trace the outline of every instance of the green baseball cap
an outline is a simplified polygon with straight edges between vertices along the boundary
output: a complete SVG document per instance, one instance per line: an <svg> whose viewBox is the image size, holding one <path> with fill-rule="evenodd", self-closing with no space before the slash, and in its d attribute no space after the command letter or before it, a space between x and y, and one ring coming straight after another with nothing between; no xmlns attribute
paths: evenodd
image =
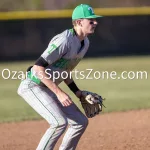
<svg viewBox="0 0 150 150"><path fill-rule="evenodd" d="M98 18L103 16L101 16L95 15L94 11L92 7L86 4L81 4L77 6L73 11L72 16L72 20L73 20L84 18L88 18L86 19L91 18Z"/></svg>

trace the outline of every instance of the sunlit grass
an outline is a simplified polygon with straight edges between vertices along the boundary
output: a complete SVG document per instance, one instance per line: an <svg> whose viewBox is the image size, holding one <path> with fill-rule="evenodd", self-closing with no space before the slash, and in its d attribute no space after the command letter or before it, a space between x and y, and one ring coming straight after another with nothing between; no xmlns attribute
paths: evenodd
<svg viewBox="0 0 150 150"><path fill-rule="evenodd" d="M149 92L150 86L150 79L145 79L145 77L142 79L136 79L132 80L128 79L125 80L121 79L120 80L116 79L101 79L103 78L97 79L83 79L85 80L77 79L73 78L80 89L92 91L97 93L101 95L106 98L105 103L106 107L103 112L103 113L115 111L125 111L133 109L141 109L150 108L150 96ZM7 68L11 71L21 71L25 72L27 67L33 64L33 61L31 62L22 62L0 63L0 85L1 83L0 90L0 122L25 120L32 119L39 119L40 117L22 98L17 95L17 89L21 80L17 80L19 79L14 80L10 79L5 81L2 75L2 71ZM84 75L87 76L88 72L87 69L94 69L90 77L94 77L93 76L94 71L100 71L98 72L106 71L110 72L115 71L119 76L122 71L146 71L149 76L150 70L150 56L144 57L127 57L105 58L99 58L85 59L80 62L80 64L75 68L79 71L84 71ZM78 100L63 82L60 86L63 90L70 94L72 98L79 107L83 111L80 104L79 100Z"/></svg>

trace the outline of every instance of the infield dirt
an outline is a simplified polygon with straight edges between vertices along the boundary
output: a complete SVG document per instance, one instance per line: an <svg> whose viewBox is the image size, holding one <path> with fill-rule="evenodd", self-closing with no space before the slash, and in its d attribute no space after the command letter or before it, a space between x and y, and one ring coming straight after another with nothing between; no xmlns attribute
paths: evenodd
<svg viewBox="0 0 150 150"><path fill-rule="evenodd" d="M150 150L150 109L145 110L140 110L124 112L118 112L114 113L102 114L92 119L89 119L89 125L86 131L82 137L78 145L77 150ZM49 126L45 120L38 121L28 121L13 123L4 123L0 124L0 150L35 150L41 137ZM55 150L58 150L62 139L62 136L56 145Z"/></svg>

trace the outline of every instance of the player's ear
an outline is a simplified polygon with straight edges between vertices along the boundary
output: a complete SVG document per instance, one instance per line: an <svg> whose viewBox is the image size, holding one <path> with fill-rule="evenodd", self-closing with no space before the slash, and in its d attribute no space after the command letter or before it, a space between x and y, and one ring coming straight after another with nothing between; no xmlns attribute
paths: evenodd
<svg viewBox="0 0 150 150"><path fill-rule="evenodd" d="M76 20L73 20L72 23L73 26L76 26Z"/></svg>
<svg viewBox="0 0 150 150"><path fill-rule="evenodd" d="M78 19L77 21L76 19L76 23L78 26L82 26L82 19Z"/></svg>

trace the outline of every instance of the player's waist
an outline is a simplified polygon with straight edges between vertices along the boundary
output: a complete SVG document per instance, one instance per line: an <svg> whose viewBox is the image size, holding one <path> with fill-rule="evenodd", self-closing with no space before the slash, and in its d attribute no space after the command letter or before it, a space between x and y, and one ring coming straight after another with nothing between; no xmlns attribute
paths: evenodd
<svg viewBox="0 0 150 150"><path fill-rule="evenodd" d="M27 76L27 78L31 80L37 84L40 84L41 82L41 80L35 76L33 75L32 71L28 71Z"/></svg>
<svg viewBox="0 0 150 150"><path fill-rule="evenodd" d="M45 85L41 82L41 79L40 79L31 72L33 71L28 71L27 76L27 78L34 82L35 83L42 86L47 86ZM49 79L51 80L58 85L59 84L64 80L62 77L58 77L60 78L54 76ZM49 78L47 77L46 77L47 79Z"/></svg>
<svg viewBox="0 0 150 150"><path fill-rule="evenodd" d="M47 73L47 70L45 71L46 77L46 79L50 79L51 80L58 85L59 84L64 80L63 77L65 72L66 76L68 74L67 71L61 70L63 69L53 68L53 69L51 68ZM40 80L44 78L40 73L40 78L39 78L35 75L38 73L35 73L33 69L31 68L33 67L29 67L27 70L27 78L31 80L37 84L43 85L42 81ZM50 68L46 68L48 69Z"/></svg>

